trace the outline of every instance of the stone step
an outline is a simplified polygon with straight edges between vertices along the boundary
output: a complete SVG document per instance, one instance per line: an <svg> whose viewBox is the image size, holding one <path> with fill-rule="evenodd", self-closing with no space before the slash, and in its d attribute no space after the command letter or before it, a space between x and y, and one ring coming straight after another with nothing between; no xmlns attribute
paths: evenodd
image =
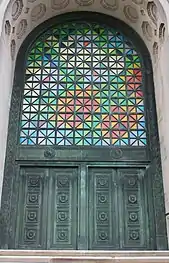
<svg viewBox="0 0 169 263"><path fill-rule="evenodd" d="M3 263L61 263L169 263L169 251L81 251L77 251L73 250L69 251L59 250L6 250L0 250L0 262Z"/></svg>

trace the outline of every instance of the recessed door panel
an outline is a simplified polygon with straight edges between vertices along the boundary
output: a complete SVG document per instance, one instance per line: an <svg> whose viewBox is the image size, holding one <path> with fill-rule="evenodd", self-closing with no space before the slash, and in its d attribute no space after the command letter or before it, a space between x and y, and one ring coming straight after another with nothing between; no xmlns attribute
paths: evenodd
<svg viewBox="0 0 169 263"><path fill-rule="evenodd" d="M141 249L148 248L150 244L150 237L148 219L148 204L148 200L147 195L146 186L148 182L145 173L145 169L134 168L132 169L119 169L117 174L119 187L119 197L120 203L119 207L120 221L121 228L120 235L121 245L122 249L137 249L135 248Z"/></svg>
<svg viewBox="0 0 169 263"><path fill-rule="evenodd" d="M94 168L90 167L89 170L89 246L90 249L111 249L109 250L118 249L143 249L151 246L149 227L150 223L150 216L148 212L148 199L146 190L147 179L145 175L145 169L136 168L124 169L115 169L111 167L107 168L100 167Z"/></svg>
<svg viewBox="0 0 169 263"><path fill-rule="evenodd" d="M66 168L62 167L58 168L41 168L34 167L30 168L21 168L19 177L20 183L19 189L20 189L19 195L17 223L16 248L34 249L77 249L77 241L78 217L77 219L78 208L77 204L78 200L77 168Z"/></svg>
<svg viewBox="0 0 169 263"><path fill-rule="evenodd" d="M45 229L46 225L46 216L47 218L46 204L47 198L46 200L47 192L45 186L45 182L47 173L47 169L43 168L31 168L21 168L19 176L19 196L17 210L18 210L16 236L16 248L33 249L41 249L45 246L46 238L46 233Z"/></svg>
<svg viewBox="0 0 169 263"><path fill-rule="evenodd" d="M116 172L111 168L89 168L89 249L116 249L119 245L118 226L117 193L117 189L115 180Z"/></svg>
<svg viewBox="0 0 169 263"><path fill-rule="evenodd" d="M48 249L77 249L77 242L78 234L77 236L78 222L77 214L78 212L78 193L77 168L66 168L60 167L62 168L51 169L49 176L49 190L48 213L48 223L47 227L48 237Z"/></svg>

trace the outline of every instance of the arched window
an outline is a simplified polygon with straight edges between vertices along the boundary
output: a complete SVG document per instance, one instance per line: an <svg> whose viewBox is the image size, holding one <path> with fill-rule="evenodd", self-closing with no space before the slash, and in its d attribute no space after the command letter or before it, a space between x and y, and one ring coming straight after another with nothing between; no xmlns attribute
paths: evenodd
<svg viewBox="0 0 169 263"><path fill-rule="evenodd" d="M70 22L56 26L46 32L36 40L28 53L26 69L24 93L20 140L20 144L25 145L61 145L116 146L146 146L146 135L143 90L144 86L142 64L140 56L130 40L126 37L118 30L95 23L81 22Z"/></svg>
<svg viewBox="0 0 169 263"><path fill-rule="evenodd" d="M99 14L78 12L60 16L41 25L32 32L27 38L20 49L17 59L11 109L2 201L2 212L4 217L1 237L2 248L35 249L72 249L125 250L166 249L166 232L164 218L164 202L162 192L161 166L151 65L149 54L143 42L134 31L122 23L110 17Z"/></svg>

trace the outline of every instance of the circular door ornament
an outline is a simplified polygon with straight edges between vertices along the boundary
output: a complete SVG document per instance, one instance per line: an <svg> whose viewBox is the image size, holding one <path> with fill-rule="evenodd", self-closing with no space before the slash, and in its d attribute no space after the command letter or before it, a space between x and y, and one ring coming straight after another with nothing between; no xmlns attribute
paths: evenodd
<svg viewBox="0 0 169 263"><path fill-rule="evenodd" d="M29 230L28 230L26 234L26 238L29 240L35 240L36 235L36 231L31 229Z"/></svg>
<svg viewBox="0 0 169 263"><path fill-rule="evenodd" d="M98 196L100 197L98 198L100 203L106 203L107 201L107 196L102 194L103 195Z"/></svg>
<svg viewBox="0 0 169 263"><path fill-rule="evenodd" d="M136 203L137 201L137 199L135 195L129 195L128 199L130 203Z"/></svg>
<svg viewBox="0 0 169 263"><path fill-rule="evenodd" d="M133 240L138 240L139 239L139 235L138 231L133 230L133 231L130 232L130 239Z"/></svg>
<svg viewBox="0 0 169 263"><path fill-rule="evenodd" d="M61 221L66 221L68 218L68 214L65 212L59 212L58 215L58 219Z"/></svg>
<svg viewBox="0 0 169 263"><path fill-rule="evenodd" d="M98 217L101 222L102 220L102 222L107 220L108 218L108 216L106 212L103 212L99 213Z"/></svg>
<svg viewBox="0 0 169 263"><path fill-rule="evenodd" d="M117 149L113 151L112 152L111 154L112 158L117 159L118 159L122 158L123 154L123 153L121 149Z"/></svg>
<svg viewBox="0 0 169 263"><path fill-rule="evenodd" d="M135 212L131 212L129 216L130 221L135 222L138 220L138 214Z"/></svg>
<svg viewBox="0 0 169 263"><path fill-rule="evenodd" d="M107 240L108 238L108 233L104 231L101 231L99 234L99 239L102 240Z"/></svg>
<svg viewBox="0 0 169 263"><path fill-rule="evenodd" d="M64 231L59 231L58 234L58 239L62 241L68 240L67 239L67 232L63 230Z"/></svg>
<svg viewBox="0 0 169 263"><path fill-rule="evenodd" d="M132 187L133 186L136 184L136 179L132 177L130 179L129 177L128 184L128 185Z"/></svg>
<svg viewBox="0 0 169 263"><path fill-rule="evenodd" d="M51 159L55 157L55 150L51 148L48 148L48 149L44 151L44 157L47 158Z"/></svg>
<svg viewBox="0 0 169 263"><path fill-rule="evenodd" d="M63 195L62 193L59 197L59 202L62 203L67 203L68 201L68 196L67 195L63 193Z"/></svg>

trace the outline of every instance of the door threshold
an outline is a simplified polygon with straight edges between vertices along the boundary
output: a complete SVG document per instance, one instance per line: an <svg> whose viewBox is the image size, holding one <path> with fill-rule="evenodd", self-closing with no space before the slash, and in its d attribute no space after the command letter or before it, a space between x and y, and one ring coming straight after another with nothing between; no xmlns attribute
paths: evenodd
<svg viewBox="0 0 169 263"><path fill-rule="evenodd" d="M0 250L0 262L9 263L17 262L18 263L47 263L67 263L71 262L82 263L94 263L92 262L101 263L158 263L169 263L169 251L112 251L107 251L99 250L95 251L79 250L25 250L12 250Z"/></svg>

